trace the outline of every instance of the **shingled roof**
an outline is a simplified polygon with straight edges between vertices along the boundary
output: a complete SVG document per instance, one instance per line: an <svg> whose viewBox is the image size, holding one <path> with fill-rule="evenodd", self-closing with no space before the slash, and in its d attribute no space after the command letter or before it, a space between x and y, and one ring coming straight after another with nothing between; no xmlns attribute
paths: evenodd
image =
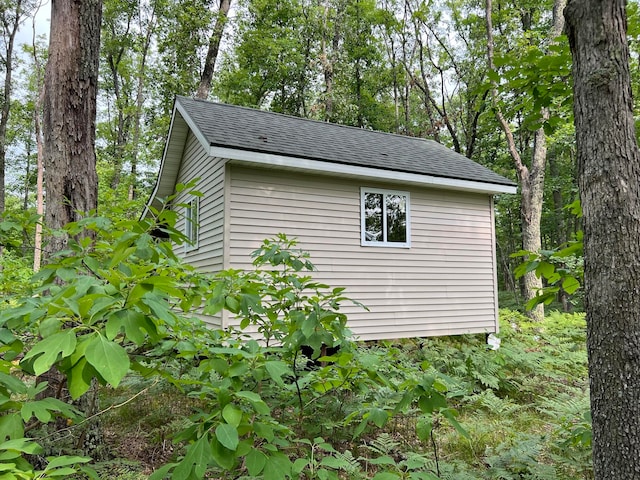
<svg viewBox="0 0 640 480"><path fill-rule="evenodd" d="M386 133L312 120L254 109L177 96L176 107L191 119L191 126L197 128L210 147L219 147L362 167L509 186L515 186L514 182L432 140Z"/></svg>

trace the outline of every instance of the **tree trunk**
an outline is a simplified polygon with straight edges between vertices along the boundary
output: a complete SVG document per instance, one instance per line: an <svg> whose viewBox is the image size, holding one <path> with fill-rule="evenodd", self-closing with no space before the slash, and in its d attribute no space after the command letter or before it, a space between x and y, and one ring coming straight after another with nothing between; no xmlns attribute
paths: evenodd
<svg viewBox="0 0 640 480"><path fill-rule="evenodd" d="M203 71L196 95L196 98L207 99L210 91L213 75L221 41L228 18L228 13L230 9L231 0L220 0L218 13L212 34L211 35Z"/></svg>
<svg viewBox="0 0 640 480"><path fill-rule="evenodd" d="M546 140L543 129L539 129L535 134L534 151L530 168L523 162L516 144L511 127L505 118L500 108L495 105L495 113L505 135L508 150L513 160L521 192L522 250L537 252L541 247L541 235L540 231L544 181L544 167L546 159ZM489 69L494 70L493 52L494 45L492 19L492 0L486 0L487 56ZM523 292L526 302L534 298L542 287L542 280L532 272L528 272L523 277L524 288ZM527 313L532 320L541 321L544 317L544 304L539 304ZM492 87L492 96L496 105L498 95L496 82L494 80Z"/></svg>
<svg viewBox="0 0 640 480"><path fill-rule="evenodd" d="M49 56L45 76L43 127L44 143L43 147L46 190L46 224L56 230L70 222L79 220L83 214L97 208L97 182L95 144L96 95L97 91L100 38L100 27L102 8L101 0L52 0ZM49 240L46 252L50 254L63 249L68 239L56 237Z"/></svg>
<svg viewBox="0 0 640 480"><path fill-rule="evenodd" d="M573 58L574 106L578 163L578 181L583 211L585 269L584 273L591 404L593 424L593 459L595 479L640 479L640 304L640 225L638 214L640 210L640 152L636 141L626 31L625 0L571 0L565 11L567 30Z"/></svg>
<svg viewBox="0 0 640 480"><path fill-rule="evenodd" d="M43 98L44 94L43 89L43 69L36 42L36 32L35 19L38 11L36 11L33 18L32 31L32 52L34 68L36 69L37 89L37 95L35 103L33 118L34 122L34 132L36 140L37 154L36 205L36 213L40 217L35 227L34 242L34 256L33 269L35 273L40 270L42 258L42 254L43 232L42 225L44 213L44 176L43 153L43 142L41 124Z"/></svg>
<svg viewBox="0 0 640 480"><path fill-rule="evenodd" d="M46 225L57 230L70 222L79 220L85 212L95 211L97 207L97 181L95 146L96 96L97 91L102 5L101 0L51 0L51 25L49 41L49 57L45 72L43 103L43 153L46 187ZM86 455L92 455L99 460L99 442L94 441L99 432L96 421L91 421L84 426L77 439L76 448ZM64 390L65 380L63 375L54 368L47 372L49 384L41 395L52 397ZM95 403L92 398L96 393L94 384L93 390L79 400L79 407L89 419L95 412ZM46 258L66 247L68 238L55 236L50 238L44 252Z"/></svg>
<svg viewBox="0 0 640 480"><path fill-rule="evenodd" d="M157 2L154 2L152 7L143 45L140 55L140 61L137 73L137 81L136 104L134 119L132 144L133 148L131 159L130 179L128 197L129 201L135 199L137 194L137 168L141 134L141 125L144 103L144 93L146 84L145 79L147 59L151 43L152 36L155 30L157 20L156 9ZM142 22L141 18L142 12L139 12L140 26L140 31L142 31Z"/></svg>
<svg viewBox="0 0 640 480"><path fill-rule="evenodd" d="M508 149L513 160L521 190L522 244L523 250L538 252L541 248L541 222L547 149L547 142L546 135L542 127L535 131L532 158L529 166L525 165L517 148L511 127L504 117L500 109L496 104L495 109L497 118L505 134ZM493 50L492 4L491 0L486 0L487 56L489 69L494 71ZM524 286L524 295L527 302L535 297L543 286L541 278L537 277L534 272L529 272L523 276ZM553 23L549 33L551 43L561 33L564 25L564 19L560 14L567 0L554 0L554 14ZM528 316L533 320L540 321L544 319L544 307L541 303L528 312ZM492 87L492 94L495 104L497 97L497 84L494 80ZM541 114L544 121L548 120L550 113L547 108L543 108Z"/></svg>
<svg viewBox="0 0 640 480"><path fill-rule="evenodd" d="M323 97L324 111L323 119L329 122L333 120L334 94L334 72L335 56L339 50L343 27L342 23L343 3L339 1L336 6L335 17L332 26L330 20L331 12L331 2L327 0L322 5L323 10L322 19L322 32L320 40L320 53L319 57L322 68L324 83ZM333 28L330 32L331 25Z"/></svg>
<svg viewBox="0 0 640 480"><path fill-rule="evenodd" d="M2 107L0 110L0 214L4 212L5 208L5 170L6 148L6 134L11 108L12 79L13 67L13 54L15 39L23 15L22 4L22 0L19 0L15 3L14 8L3 12L1 16L3 35L5 39L5 48L0 60L3 60L5 76L2 97ZM16 15L12 18L8 15L11 12Z"/></svg>

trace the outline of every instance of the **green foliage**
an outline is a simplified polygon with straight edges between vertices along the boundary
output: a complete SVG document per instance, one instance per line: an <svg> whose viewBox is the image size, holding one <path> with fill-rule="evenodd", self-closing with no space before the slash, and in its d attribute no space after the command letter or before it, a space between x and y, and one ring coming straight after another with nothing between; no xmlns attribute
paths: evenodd
<svg viewBox="0 0 640 480"><path fill-rule="evenodd" d="M0 424L0 435L5 441L5 471L35 472L25 457L43 451L36 441L25 438L25 432L63 416L71 426L84 424L79 411L53 396L40 397L48 385L41 377L54 368L66 377L69 394L75 400L87 392L93 381L116 389L130 372L164 378L200 406L174 438L184 445L183 455L154 473L153 478L203 478L211 470L224 474L244 466L251 474L273 479L290 478L314 463L295 462L298 455L308 458L303 448L319 428L348 429L353 437L385 426L391 417L414 408L422 413L418 434L423 438L430 437L436 415L464 433L447 401L447 386L427 363L414 375L397 378L398 383L380 374L376 365L363 356L351 341L340 305L348 300L342 288L331 288L312 279L313 266L307 255L283 235L265 241L254 254L254 271L225 271L210 279L178 261L172 247L185 241L184 235L173 228L177 215L169 209L151 209L149 218L135 221L91 216L64 228L70 239L68 249L56 255L31 280L31 291L0 312L0 338L3 348L0 402L5 413ZM241 327L264 339L264 345L244 334L211 329L193 315L200 311L215 316L224 309L239 317ZM382 409L371 400L346 413L340 402L381 387L389 390L388 400ZM47 475L55 476L57 469L69 473L73 465L87 460L73 457L57 457L49 461ZM331 397L337 412L319 426L316 419L326 416ZM151 233L160 229L169 239L155 239ZM17 226L8 223L3 231L11 233ZM95 239L78 234L91 230ZM193 185L180 185L178 191L189 190Z"/></svg>
<svg viewBox="0 0 640 480"><path fill-rule="evenodd" d="M526 304L526 308L530 309L541 303L550 304L561 291L569 295L579 296L584 274L583 257L583 231L578 231L574 239L553 250L542 250L538 252L520 251L511 255L515 258L523 258L523 262L513 271L518 279L530 272L534 272L538 278L544 279L546 285ZM581 217L580 201L576 201L569 206L574 216Z"/></svg>
<svg viewBox="0 0 640 480"><path fill-rule="evenodd" d="M186 239L173 226L178 215L170 209L150 209L150 218L134 221L91 217L67 226L70 245L33 277L28 293L0 311L0 408L0 464L18 478L61 477L84 468L90 460L73 454L49 458L39 472L28 462L32 455L45 453L42 439L26 437L40 425L63 419L71 431L85 422L77 409L53 396L41 395L48 385L40 377L54 368L64 375L72 398L83 396L94 380L117 391L126 390L128 379L174 386L181 399L181 419L170 424L164 416L149 419L147 425L160 438L174 437L176 456L152 475L151 479L259 476L268 479L305 478L472 478L481 457L480 478L531 478L588 476L590 429L586 411L586 359L584 349L584 317L553 313L544 324L533 324L516 312L502 311L502 347L495 352L478 336L425 339L419 342L356 344L351 339L341 305L350 301L341 288L333 288L313 280L313 266L307 254L283 234L264 241L253 254L254 268L249 271L228 270L210 278L179 262L172 249ZM196 314L236 315L241 331L211 330ZM19 224L9 224L1 229L9 240ZM95 239L73 239L86 229L95 232ZM162 229L167 240L154 238L151 233ZM515 435L523 425L535 430ZM126 411L129 401L116 402ZM194 186L179 185L181 192ZM96 464L96 471L110 466Z"/></svg>

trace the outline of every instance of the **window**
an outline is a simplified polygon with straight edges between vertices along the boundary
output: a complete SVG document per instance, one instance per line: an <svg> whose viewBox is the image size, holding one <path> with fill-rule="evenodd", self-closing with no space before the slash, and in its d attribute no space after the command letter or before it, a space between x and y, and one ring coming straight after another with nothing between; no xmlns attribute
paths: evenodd
<svg viewBox="0 0 640 480"><path fill-rule="evenodd" d="M199 198L194 197L186 203L185 212L185 236L187 237L188 243L184 245L186 251L192 250L198 248L199 213Z"/></svg>
<svg viewBox="0 0 640 480"><path fill-rule="evenodd" d="M373 246L410 247L410 198L408 192L363 188L361 190L361 245Z"/></svg>

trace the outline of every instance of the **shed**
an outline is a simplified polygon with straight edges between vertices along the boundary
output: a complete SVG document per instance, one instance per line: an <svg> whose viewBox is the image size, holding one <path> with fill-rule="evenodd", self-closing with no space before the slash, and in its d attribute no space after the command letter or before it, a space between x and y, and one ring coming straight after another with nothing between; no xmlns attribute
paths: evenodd
<svg viewBox="0 0 640 480"><path fill-rule="evenodd" d="M149 205L175 192L175 185L200 178L197 188L203 197L178 197L175 202L187 205L178 225L194 243L178 253L189 263L206 272L252 268L250 253L259 247L263 240L281 233L298 239L300 248L309 251L317 270L313 277L334 287L346 287L346 295L368 306L369 311L345 304L349 328L362 340L496 332L498 328L498 312L493 195L516 192L515 183L434 141L338 125L253 109L177 96L158 178ZM225 312L220 317L207 319L212 325L223 328L234 324L234 317Z"/></svg>

